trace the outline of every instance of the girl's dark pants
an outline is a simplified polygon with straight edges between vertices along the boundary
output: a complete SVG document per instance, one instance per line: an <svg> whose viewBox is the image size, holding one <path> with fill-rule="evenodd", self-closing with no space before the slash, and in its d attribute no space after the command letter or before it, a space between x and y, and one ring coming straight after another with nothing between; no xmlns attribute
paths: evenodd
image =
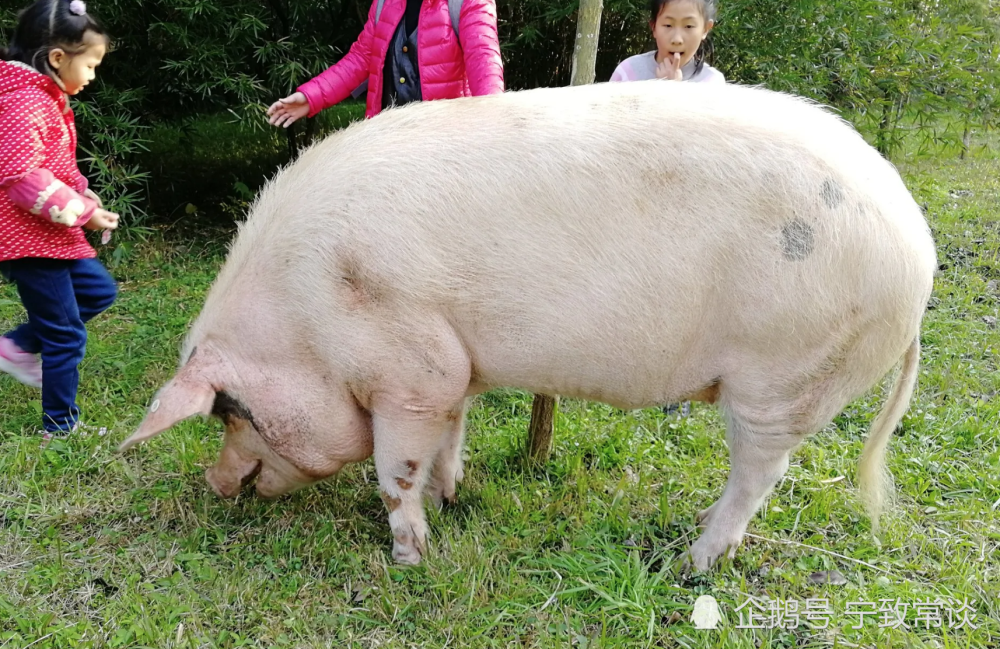
<svg viewBox="0 0 1000 649"><path fill-rule="evenodd" d="M78 366L85 354L87 335L85 323L111 306L117 295L116 283L101 263L95 259L63 260L39 258L24 258L0 263L0 272L15 284L28 315L28 322L5 334L24 351L41 355L43 372L42 405L45 431L65 432L73 429L79 418L79 409L76 400L79 378Z"/></svg>

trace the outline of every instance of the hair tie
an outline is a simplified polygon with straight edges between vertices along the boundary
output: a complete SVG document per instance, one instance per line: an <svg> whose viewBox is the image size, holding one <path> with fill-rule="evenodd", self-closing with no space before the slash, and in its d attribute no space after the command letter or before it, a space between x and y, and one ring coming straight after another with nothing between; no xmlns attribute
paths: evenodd
<svg viewBox="0 0 1000 649"><path fill-rule="evenodd" d="M86 15L86 4L81 0L72 0L69 4L69 12L74 15L81 16Z"/></svg>

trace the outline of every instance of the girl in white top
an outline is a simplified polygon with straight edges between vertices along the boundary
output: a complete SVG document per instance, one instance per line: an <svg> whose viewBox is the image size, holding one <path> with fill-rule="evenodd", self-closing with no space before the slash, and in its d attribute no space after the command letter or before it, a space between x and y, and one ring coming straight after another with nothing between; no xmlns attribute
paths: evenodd
<svg viewBox="0 0 1000 649"><path fill-rule="evenodd" d="M704 61L707 44L706 38L714 25L716 10L715 0L650 0L650 27L657 46L656 50L631 57L620 63L611 77L612 82L658 79L698 82L725 82L724 75Z"/></svg>

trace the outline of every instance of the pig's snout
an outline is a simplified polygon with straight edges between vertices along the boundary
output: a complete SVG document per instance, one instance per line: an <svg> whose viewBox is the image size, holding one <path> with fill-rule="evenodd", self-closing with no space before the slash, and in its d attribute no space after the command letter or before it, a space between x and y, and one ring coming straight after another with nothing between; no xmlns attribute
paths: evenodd
<svg viewBox="0 0 1000 649"><path fill-rule="evenodd" d="M258 460L238 467L225 467L218 465L209 468L206 472L206 479L215 493L220 497L230 499L236 497L247 484L254 480L260 472L262 467L262 461Z"/></svg>

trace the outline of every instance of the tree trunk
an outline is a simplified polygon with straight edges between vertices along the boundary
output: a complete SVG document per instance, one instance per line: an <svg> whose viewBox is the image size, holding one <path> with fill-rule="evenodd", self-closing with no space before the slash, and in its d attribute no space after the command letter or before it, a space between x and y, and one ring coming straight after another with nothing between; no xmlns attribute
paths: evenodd
<svg viewBox="0 0 1000 649"><path fill-rule="evenodd" d="M580 0L578 15L577 31L572 61L571 85L586 85L594 82L601 18L603 7L602 0ZM548 460L552 446L554 427L554 416L558 398L535 394L532 410L531 421L529 427L528 456L531 460L544 462Z"/></svg>

